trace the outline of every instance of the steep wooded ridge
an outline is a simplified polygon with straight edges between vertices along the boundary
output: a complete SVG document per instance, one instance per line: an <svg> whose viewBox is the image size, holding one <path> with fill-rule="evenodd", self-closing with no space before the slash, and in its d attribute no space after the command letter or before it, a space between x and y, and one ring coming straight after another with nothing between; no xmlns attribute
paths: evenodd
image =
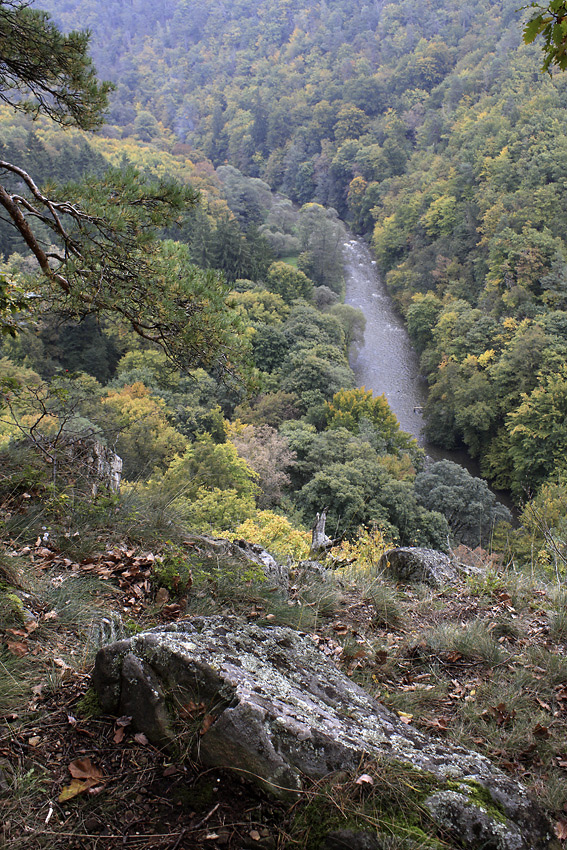
<svg viewBox="0 0 567 850"><path fill-rule="evenodd" d="M566 82L562 74L542 75L540 50L522 45L520 17L514 2L448 3L349 4L341 1L307 5L299 2L241 3L98 3L47 3L64 26L80 24L93 27L93 52L101 73L119 83L108 118L122 131L148 140L160 134L160 123L219 165L226 161L248 175L260 177L298 203L313 201L333 207L357 230L371 238L390 289L405 315L431 384L428 437L447 448L463 444L480 459L485 476L524 499L564 467L567 332L564 319L566 291L565 240L567 236L564 182Z"/></svg>

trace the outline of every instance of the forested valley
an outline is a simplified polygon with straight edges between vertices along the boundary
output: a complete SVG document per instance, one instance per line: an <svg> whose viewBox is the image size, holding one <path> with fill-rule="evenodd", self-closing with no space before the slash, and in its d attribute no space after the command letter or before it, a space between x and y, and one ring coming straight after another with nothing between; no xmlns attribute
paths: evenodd
<svg viewBox="0 0 567 850"><path fill-rule="evenodd" d="M26 587L27 559L73 573L43 604L61 622L60 605L83 606L85 630L100 583L118 578L121 612L132 631L186 614L243 611L313 632L326 617L335 619L325 640L351 675L359 676L394 710L444 734L456 715L462 742L474 741L532 787L554 819L557 840L567 839L565 756L560 734L567 690L565 574L567 553L567 72L543 69L542 43L523 34L530 13L511 0L383 2L253 0L37 0L29 8L46 10L58 32L89 31L88 50L102 86L82 80L90 95L78 104L21 84L5 47L16 33L9 16L30 4L0 0L0 572L0 617L7 625L0 669L15 680L10 661L31 658L23 609L34 605L12 589ZM424 436L438 448L464 450L478 463L483 480L450 461L432 463L414 437L401 429L385 398L358 386L348 360L364 335L364 314L344 303L343 247L349 231L367 242L415 347L428 388ZM423 632L424 599L377 585L376 566L383 552L395 546L435 549L467 562L468 589L450 604L456 627ZM231 539L262 547L291 569L311 558L311 528L322 510L327 514L328 560L344 590L300 590L284 609L273 606L256 570L221 569L214 549L204 558L204 540ZM93 487L83 460L91 447L122 460L120 490ZM336 614L353 597L356 568L367 578L362 597L381 646L359 637L360 621ZM449 667L445 684L418 696L408 669L423 662L423 651ZM482 664L508 669L471 719ZM516 644L530 654L525 681L497 653ZM64 595L85 564L94 586L79 603ZM508 748L505 732L533 714L534 699L541 713ZM465 631L473 610L492 622L485 635ZM276 846L317 847L300 829ZM498 502L487 484L510 495L515 515ZM390 638L406 617L412 639ZM419 844L415 841L375 847L447 847L451 844ZM394 692L396 676L406 676L404 697ZM535 656L543 638L550 657ZM3 711L14 703L0 694Z"/></svg>

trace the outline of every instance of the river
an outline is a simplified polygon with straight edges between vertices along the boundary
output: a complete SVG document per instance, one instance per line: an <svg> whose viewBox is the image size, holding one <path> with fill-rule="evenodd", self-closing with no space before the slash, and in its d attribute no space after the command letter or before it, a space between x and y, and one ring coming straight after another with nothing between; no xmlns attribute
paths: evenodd
<svg viewBox="0 0 567 850"><path fill-rule="evenodd" d="M432 460L448 459L463 466L474 476L481 477L479 464L464 451L446 451L427 442L422 433L424 421L421 411L427 397L427 383L420 374L418 357L412 346L402 318L396 311L368 247L363 240L351 238L343 246L344 273L346 286L345 303L358 308L364 313L366 324L363 343L355 350L351 350L350 362L358 384L377 395L384 394L402 429L412 434ZM509 493L492 489L497 499L514 512L515 507Z"/></svg>
<svg viewBox="0 0 567 850"><path fill-rule="evenodd" d="M418 357L412 346L402 318L396 311L367 246L362 240L352 239L344 243L344 268L346 287L345 303L361 310L366 318L366 325L363 344L351 352L351 365L359 385L365 387L376 395L384 394L403 429L416 437L421 446L427 447L421 432L424 424L421 410L427 396L427 385L420 374Z"/></svg>

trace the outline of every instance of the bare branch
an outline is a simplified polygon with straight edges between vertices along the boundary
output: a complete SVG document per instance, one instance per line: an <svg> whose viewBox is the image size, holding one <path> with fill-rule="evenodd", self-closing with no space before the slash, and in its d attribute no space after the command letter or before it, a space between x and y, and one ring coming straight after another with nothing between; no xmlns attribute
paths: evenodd
<svg viewBox="0 0 567 850"><path fill-rule="evenodd" d="M53 270L50 265L48 256L42 248L39 243L17 203L16 204L12 198L4 188L0 184L0 203L6 210L9 214L12 220L20 232L26 243L36 258L43 273L62 288L67 294L70 290L70 285L66 278Z"/></svg>

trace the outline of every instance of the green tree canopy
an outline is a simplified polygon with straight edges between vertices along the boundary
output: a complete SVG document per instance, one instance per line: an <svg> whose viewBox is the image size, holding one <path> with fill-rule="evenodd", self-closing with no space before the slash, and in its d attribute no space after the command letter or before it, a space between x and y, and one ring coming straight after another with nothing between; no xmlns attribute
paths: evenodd
<svg viewBox="0 0 567 850"><path fill-rule="evenodd" d="M517 493L534 490L553 474L565 472L565 459L567 451L567 365L562 364L555 374L545 375L540 384L528 395L524 393L522 402L517 409L508 415L508 428L510 435L510 453L514 463L514 476L513 487Z"/></svg>
<svg viewBox="0 0 567 850"><path fill-rule="evenodd" d="M415 481L415 493L420 504L429 510L441 513L446 517L454 540L472 547L486 544L490 539L495 523L510 520L510 514L507 508L497 501L484 480L473 476L463 467L448 460L444 460L433 464L426 470L418 474Z"/></svg>
<svg viewBox="0 0 567 850"><path fill-rule="evenodd" d="M304 298L307 300L311 300L313 292L313 283L303 272L284 262L278 261L270 265L266 279L267 286L269 290L280 295L287 304L299 298Z"/></svg>
<svg viewBox="0 0 567 850"><path fill-rule="evenodd" d="M401 431L398 421L390 408L384 394L374 397L371 391L364 388L342 389L333 395L332 401L326 403L327 426L332 429L339 428L344 428L353 433L358 433L363 423L370 423L376 431L383 443L386 450L393 453L408 451L417 458L419 454L417 444L414 438L405 432Z"/></svg>

